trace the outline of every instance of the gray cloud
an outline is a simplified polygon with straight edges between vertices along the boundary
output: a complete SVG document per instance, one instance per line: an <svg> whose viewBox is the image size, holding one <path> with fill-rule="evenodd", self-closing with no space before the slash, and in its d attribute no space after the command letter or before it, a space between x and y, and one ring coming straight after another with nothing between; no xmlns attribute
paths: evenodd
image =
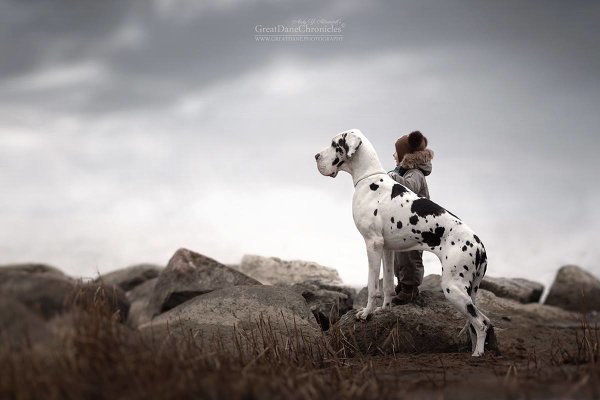
<svg viewBox="0 0 600 400"><path fill-rule="evenodd" d="M176 247L187 246L232 263L247 251L293 258L310 258L340 268L344 278L353 283L364 282L362 242L351 221L349 206L352 188L346 175L333 180L317 175L312 157L336 131L359 127L374 143L385 166L392 168L392 144L398 135L417 128L425 132L437 154L430 183L434 198L462 217L485 238L495 274L539 277L547 283L560 263L576 262L599 273L593 235L600 221L596 206L600 192L591 184L600 166L594 154L600 143L595 133L600 119L595 109L600 99L598 33L594 26L600 8L593 3L529 2L478 3L460 2L360 2L230 2L228 6L180 0L155 2L47 3L0 2L0 52L9 56L0 58L0 185L13 188L0 198L0 227L0 252L7 261L32 259L53 262L75 273L91 274L139 261L165 261ZM258 43L253 40L255 24L282 24L301 17L341 18L347 23L342 43ZM435 262L428 261L428 270L435 273Z"/></svg>

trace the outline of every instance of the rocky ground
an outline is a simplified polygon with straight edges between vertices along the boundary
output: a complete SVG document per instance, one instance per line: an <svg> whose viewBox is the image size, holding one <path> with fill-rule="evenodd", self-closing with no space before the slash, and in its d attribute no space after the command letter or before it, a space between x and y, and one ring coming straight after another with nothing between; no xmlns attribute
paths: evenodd
<svg viewBox="0 0 600 400"><path fill-rule="evenodd" d="M478 304L495 325L497 344L491 343L483 358L471 358L468 336L458 336L465 319L445 301L437 275L429 275L422 284L420 302L375 315L364 323L354 319L355 309L366 303L366 289L359 291L344 286L335 270L312 263L246 255L239 266L226 266L200 254L182 248L175 253L166 267L144 264L121 269L86 283L67 276L57 268L41 264L6 265L0 268L0 399L19 399L254 398L305 399L324 398L540 398L600 398L599 338L600 280L580 268L572 266L561 267L543 305L540 301L543 285L522 279L485 278L478 293Z"/></svg>

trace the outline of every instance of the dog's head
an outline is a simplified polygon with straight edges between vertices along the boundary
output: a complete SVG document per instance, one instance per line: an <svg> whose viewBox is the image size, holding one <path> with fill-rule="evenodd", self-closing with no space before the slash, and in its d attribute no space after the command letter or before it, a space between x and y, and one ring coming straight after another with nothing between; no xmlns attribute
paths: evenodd
<svg viewBox="0 0 600 400"><path fill-rule="evenodd" d="M352 158L352 157L360 147L362 143L360 136L360 131L355 129L343 132L335 136L332 140L331 144L323 150L315 155L319 172L323 175L335 178L341 167Z"/></svg>

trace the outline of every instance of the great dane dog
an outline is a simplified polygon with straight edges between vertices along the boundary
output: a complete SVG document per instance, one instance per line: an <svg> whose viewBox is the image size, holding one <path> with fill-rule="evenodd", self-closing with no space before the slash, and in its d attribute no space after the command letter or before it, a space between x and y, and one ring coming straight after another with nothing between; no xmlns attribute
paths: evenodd
<svg viewBox="0 0 600 400"><path fill-rule="evenodd" d="M368 301L366 306L355 314L358 319L366 320L369 315L391 308L391 299L395 295L393 269L394 251L427 250L437 255L442 265L441 287L445 296L468 320L461 333L468 329L471 338L473 357L484 354L484 346L488 334L494 334L490 321L476 306L476 295L487 268L487 255L482 241L461 219L432 201L420 197L388 176L382 167L373 146L358 129L351 129L335 136L328 147L315 155L319 172L323 175L335 178L340 170L348 172L352 177L355 188L352 205L354 222L366 243L369 267L368 278ZM383 263L383 306L375 309L374 300L379 290L378 283L382 259Z"/></svg>

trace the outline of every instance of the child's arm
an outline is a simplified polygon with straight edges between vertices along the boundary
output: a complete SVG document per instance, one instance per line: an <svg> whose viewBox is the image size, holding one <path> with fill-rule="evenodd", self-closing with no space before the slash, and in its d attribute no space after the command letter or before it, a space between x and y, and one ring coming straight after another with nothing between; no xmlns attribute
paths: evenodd
<svg viewBox="0 0 600 400"><path fill-rule="evenodd" d="M419 193L422 187L422 179L421 175L419 171L414 169L407 172L402 176L395 171L391 171L388 173L390 177L399 183L403 185L415 193Z"/></svg>

